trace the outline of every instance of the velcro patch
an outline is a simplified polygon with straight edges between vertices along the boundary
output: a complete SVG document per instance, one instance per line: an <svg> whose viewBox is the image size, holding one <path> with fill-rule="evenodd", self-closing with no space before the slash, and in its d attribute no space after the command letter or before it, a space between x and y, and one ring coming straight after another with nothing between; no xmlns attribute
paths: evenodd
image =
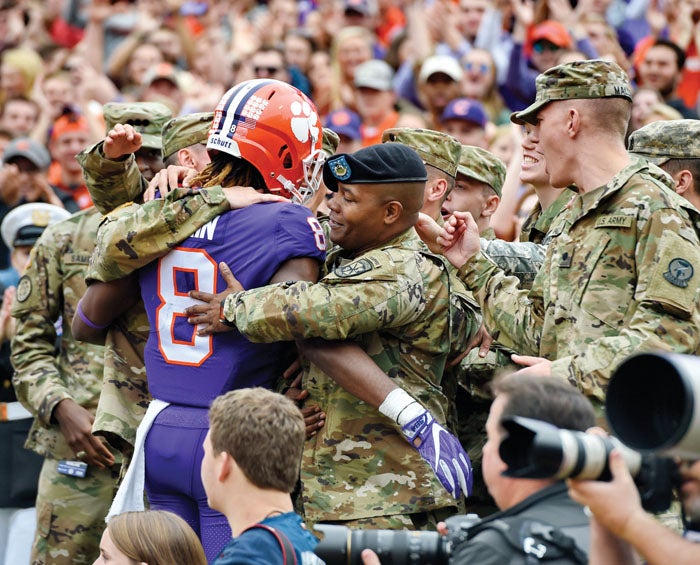
<svg viewBox="0 0 700 565"><path fill-rule="evenodd" d="M32 290L32 286L31 279L26 275L19 280L16 291L16 299L19 303L26 301L29 297Z"/></svg>
<svg viewBox="0 0 700 565"><path fill-rule="evenodd" d="M624 215L608 215L598 218L595 224L595 228L620 227L627 228L631 226L633 222L634 218L632 216Z"/></svg>
<svg viewBox="0 0 700 565"><path fill-rule="evenodd" d="M337 267L334 271L335 275L341 278L348 278L363 274L372 270L374 267L373 263L368 258L360 258L362 259Z"/></svg>

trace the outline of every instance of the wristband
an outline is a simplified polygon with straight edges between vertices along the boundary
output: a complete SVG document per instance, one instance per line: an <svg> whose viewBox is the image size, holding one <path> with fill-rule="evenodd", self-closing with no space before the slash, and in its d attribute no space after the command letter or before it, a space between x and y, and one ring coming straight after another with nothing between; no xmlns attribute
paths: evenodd
<svg viewBox="0 0 700 565"><path fill-rule="evenodd" d="M84 324L93 329L100 330L107 328L111 324L106 324L102 325L92 322L84 313L81 305L81 301L79 301L76 310L76 312Z"/></svg>

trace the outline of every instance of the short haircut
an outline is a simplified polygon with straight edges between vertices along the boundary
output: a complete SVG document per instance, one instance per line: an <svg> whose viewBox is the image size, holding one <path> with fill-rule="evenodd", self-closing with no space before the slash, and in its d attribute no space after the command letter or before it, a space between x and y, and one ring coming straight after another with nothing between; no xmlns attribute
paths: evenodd
<svg viewBox="0 0 700 565"><path fill-rule="evenodd" d="M179 516L170 512L157 510L149 510L138 512L126 512L111 518L107 526L111 540L119 551L135 562L144 562L150 565L170 565L174 564L207 565L206 557L198 537L189 525Z"/></svg>
<svg viewBox="0 0 700 565"><path fill-rule="evenodd" d="M261 489L271 489L290 493L294 490L299 476L301 459L305 437L305 423L301 412L292 401L281 395L259 387L231 391L215 399L209 411L211 445L215 453L226 452L231 456L250 482Z"/></svg>
<svg viewBox="0 0 700 565"><path fill-rule="evenodd" d="M693 175L693 190L695 193L700 195L700 158L690 158L686 159L670 159L661 165L659 167L672 176L683 170L687 170Z"/></svg>
<svg viewBox="0 0 700 565"><path fill-rule="evenodd" d="M446 180L447 184L447 188L445 193L445 197L453 190L455 183L455 178L438 168L425 162L425 166L427 171L427 176L428 180L442 179Z"/></svg>
<svg viewBox="0 0 700 565"><path fill-rule="evenodd" d="M179 157L178 154L180 150L176 151L164 160L164 168L172 165L180 165ZM180 149L189 149L196 153L203 152L207 151L205 144L197 143Z"/></svg>
<svg viewBox="0 0 700 565"><path fill-rule="evenodd" d="M586 108L588 117L598 131L614 134L623 140L627 132L629 122L631 115L632 104L628 99L620 97L604 97L606 98L584 99L578 99L574 102L580 107Z"/></svg>
<svg viewBox="0 0 700 565"><path fill-rule="evenodd" d="M595 425L595 411L589 400L576 388L565 380L558 377L549 377L533 375L520 375L512 373L503 377L497 378L492 382L491 387L494 395L503 394L507 395L501 419L516 416L542 420L562 429L584 431Z"/></svg>
<svg viewBox="0 0 700 565"><path fill-rule="evenodd" d="M686 59L686 55L684 51L680 46L673 42L665 39L660 38L655 41L651 47L655 47L659 46L666 47L672 50L676 55L677 68L679 72L683 69Z"/></svg>

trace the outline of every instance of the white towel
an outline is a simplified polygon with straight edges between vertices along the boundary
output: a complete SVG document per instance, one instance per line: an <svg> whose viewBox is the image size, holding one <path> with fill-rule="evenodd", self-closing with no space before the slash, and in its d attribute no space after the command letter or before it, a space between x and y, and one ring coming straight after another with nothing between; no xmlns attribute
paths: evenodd
<svg viewBox="0 0 700 565"><path fill-rule="evenodd" d="M112 517L127 511L144 511L145 463L145 439L157 415L170 404L154 398L150 403L146 412L137 430L134 448L134 454L124 478L117 491L105 521L109 522Z"/></svg>

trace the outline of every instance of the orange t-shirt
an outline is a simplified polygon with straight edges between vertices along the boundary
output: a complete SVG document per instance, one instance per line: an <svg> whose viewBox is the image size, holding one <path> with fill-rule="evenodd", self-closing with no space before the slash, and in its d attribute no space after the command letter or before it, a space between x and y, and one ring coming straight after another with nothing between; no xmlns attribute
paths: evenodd
<svg viewBox="0 0 700 565"><path fill-rule="evenodd" d="M399 117L399 112L393 111L387 115L378 126L374 127L366 126L365 124L361 125L362 145L364 147L381 143L382 134L385 130L396 127Z"/></svg>

